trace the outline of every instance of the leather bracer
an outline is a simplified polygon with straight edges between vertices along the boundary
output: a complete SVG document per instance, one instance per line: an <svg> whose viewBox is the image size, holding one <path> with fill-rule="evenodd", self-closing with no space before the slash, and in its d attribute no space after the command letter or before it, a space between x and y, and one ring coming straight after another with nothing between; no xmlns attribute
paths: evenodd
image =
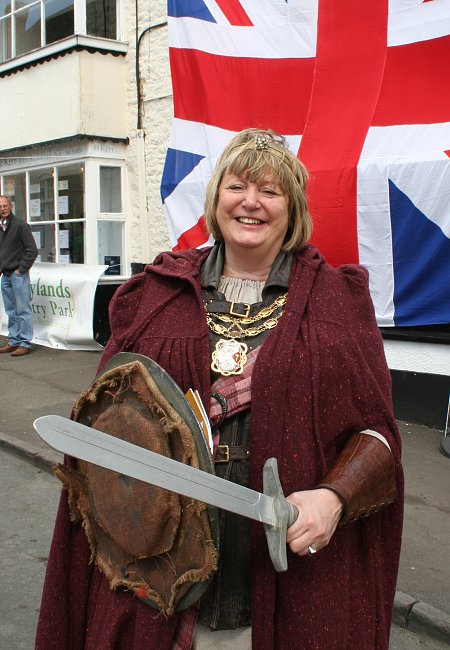
<svg viewBox="0 0 450 650"><path fill-rule="evenodd" d="M351 435L340 454L336 463L326 475L318 488L328 488L335 492L340 498L343 504L343 512L339 525L365 517L379 510L386 505L394 501L397 495L395 476L395 465L393 457L388 445L383 442L372 434L365 432Z"/></svg>

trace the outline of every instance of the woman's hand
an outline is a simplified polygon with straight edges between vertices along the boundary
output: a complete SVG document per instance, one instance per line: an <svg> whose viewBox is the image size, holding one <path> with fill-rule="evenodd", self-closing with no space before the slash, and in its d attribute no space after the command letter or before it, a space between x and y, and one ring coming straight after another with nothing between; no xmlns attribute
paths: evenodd
<svg viewBox="0 0 450 650"><path fill-rule="evenodd" d="M301 556L310 555L309 546L317 551L326 546L329 542L338 524L342 513L343 505L336 493L326 488L295 492L287 497L288 501L299 509L299 516L293 525L288 529L286 539L291 551Z"/></svg>

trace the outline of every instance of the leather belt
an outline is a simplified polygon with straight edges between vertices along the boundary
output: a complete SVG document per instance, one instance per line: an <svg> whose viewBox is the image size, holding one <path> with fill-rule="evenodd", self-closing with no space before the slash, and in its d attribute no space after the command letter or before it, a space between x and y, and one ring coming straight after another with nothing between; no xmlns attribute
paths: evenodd
<svg viewBox="0 0 450 650"><path fill-rule="evenodd" d="M250 446L240 446L218 445L215 458L215 463L227 463L231 461L240 460L245 460L250 458Z"/></svg>
<svg viewBox="0 0 450 650"><path fill-rule="evenodd" d="M233 316L248 317L250 314L251 305L247 303L239 303L219 300L217 299L208 299L205 303L206 310L210 313L218 313L229 314Z"/></svg>

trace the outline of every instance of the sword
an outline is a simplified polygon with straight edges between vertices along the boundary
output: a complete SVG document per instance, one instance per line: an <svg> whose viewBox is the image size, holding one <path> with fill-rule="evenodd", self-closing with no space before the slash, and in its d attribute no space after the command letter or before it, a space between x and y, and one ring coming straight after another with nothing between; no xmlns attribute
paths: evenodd
<svg viewBox="0 0 450 650"><path fill-rule="evenodd" d="M264 465L263 474L263 494L182 463L69 419L56 415L46 415L35 420L34 427L38 434L48 445L61 452L119 473L261 522L264 524L269 553L275 570L279 572L287 570L286 539L286 530L294 523L298 516L298 510L284 498L279 478L276 458L269 458Z"/></svg>

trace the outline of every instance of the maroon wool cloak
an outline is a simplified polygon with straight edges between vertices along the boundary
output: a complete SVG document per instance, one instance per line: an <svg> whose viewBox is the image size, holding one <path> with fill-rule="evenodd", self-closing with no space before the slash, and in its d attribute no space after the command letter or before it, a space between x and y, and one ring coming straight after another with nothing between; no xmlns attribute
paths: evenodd
<svg viewBox="0 0 450 650"><path fill-rule="evenodd" d="M318 649L323 650L387 650L400 549L403 506L403 478L400 460L400 436L391 410L390 377L368 290L367 272L358 266L331 268L311 245L294 256L288 299L283 315L259 351L252 378L252 488L262 490L262 467L267 457L277 457L284 494L316 487L333 464L349 435L369 428L386 436L395 458L399 496L395 502L375 514L337 529L328 546L312 557L299 557L288 552L289 569L286 573L276 574L269 559L263 527L255 522L252 533L252 641L254 650ZM48 565L36 642L36 650L102 650L107 648L169 650L177 627L177 615L167 620L133 596L120 590L113 592L98 570L88 563L90 552L80 526L69 523L66 497L63 492ZM197 387L205 404L209 404L210 382L209 334L203 309L199 273L208 250L193 250L175 254L163 254L140 275L134 276L118 290L110 306L111 337L99 367L118 351L132 351L154 358L184 390Z"/></svg>

